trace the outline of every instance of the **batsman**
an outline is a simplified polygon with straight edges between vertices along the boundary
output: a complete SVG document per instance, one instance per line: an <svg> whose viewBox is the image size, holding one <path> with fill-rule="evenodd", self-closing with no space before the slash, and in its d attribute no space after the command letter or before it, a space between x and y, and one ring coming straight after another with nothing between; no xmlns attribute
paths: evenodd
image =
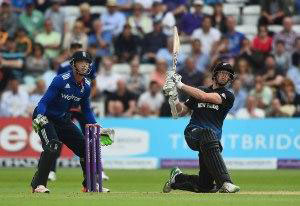
<svg viewBox="0 0 300 206"><path fill-rule="evenodd" d="M165 94L169 96L169 101L172 111L173 117L182 116L192 112L191 119L184 132L186 142L190 149L198 152L199 160L200 170L198 175L191 175L183 174L179 168L175 168L171 170L170 178L165 184L163 188L163 192L167 193L173 190L182 190L200 193L218 192L225 193L234 193L240 190L239 186L234 185L225 164L221 154L222 148L220 141L222 133L223 122L234 102L234 95L224 87L234 79L235 74L231 64L224 62L220 62L213 68L212 79L212 85L208 87L202 87L196 88L186 85L181 82L181 76L173 71L169 73L163 88ZM178 100L178 96L177 89L189 95L187 101L183 103Z"/></svg>
<svg viewBox="0 0 300 206"><path fill-rule="evenodd" d="M76 155L80 157L80 163L82 168L84 179L82 183L83 187L83 191L86 191L85 166L85 145L84 136L82 132L71 120L70 108L81 106L81 108L89 124L96 124L95 118L90 107L89 97L91 88L90 83L85 76L89 74L91 67L92 59L89 53L82 51L78 51L73 54L70 64L71 64L73 70L56 76L35 109L33 115L33 128L40 138L42 143L43 151L40 157L38 168L31 182L32 191L38 193L48 193L50 192L47 186L47 181L51 166L57 157L63 144L64 144L73 151ZM110 145L113 143L112 134L115 132L111 129L105 129L101 128L101 145ZM102 192L108 192L109 190L103 187Z"/></svg>

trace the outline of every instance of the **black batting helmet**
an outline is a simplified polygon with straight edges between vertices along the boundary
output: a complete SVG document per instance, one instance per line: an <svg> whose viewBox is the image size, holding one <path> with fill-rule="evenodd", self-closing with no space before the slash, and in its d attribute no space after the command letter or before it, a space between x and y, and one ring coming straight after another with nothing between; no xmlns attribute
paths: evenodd
<svg viewBox="0 0 300 206"><path fill-rule="evenodd" d="M231 65L227 62L221 62L219 63L214 67L213 72L213 78L215 78L216 74L220 71L225 71L229 72L231 80L233 80L235 76L235 73Z"/></svg>
<svg viewBox="0 0 300 206"><path fill-rule="evenodd" d="M88 62L91 66L92 61L92 57L91 56L88 52L82 51L76 51L72 56L71 61L70 59L70 63L76 70L75 65L75 63L78 61L83 61L81 60ZM86 75L90 73L91 68L90 65L88 71L83 75Z"/></svg>

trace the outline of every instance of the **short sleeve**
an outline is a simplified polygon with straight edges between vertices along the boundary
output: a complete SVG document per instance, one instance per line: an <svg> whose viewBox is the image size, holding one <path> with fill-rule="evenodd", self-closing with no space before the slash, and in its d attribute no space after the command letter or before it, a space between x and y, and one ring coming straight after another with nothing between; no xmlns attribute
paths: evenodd
<svg viewBox="0 0 300 206"><path fill-rule="evenodd" d="M232 108L234 101L235 98L233 94L229 91L218 91L217 93L221 96L222 100L222 104L225 109L230 110Z"/></svg>
<svg viewBox="0 0 300 206"><path fill-rule="evenodd" d="M190 97L185 101L184 105L185 104L189 109L194 110L196 104L196 100L194 98Z"/></svg>

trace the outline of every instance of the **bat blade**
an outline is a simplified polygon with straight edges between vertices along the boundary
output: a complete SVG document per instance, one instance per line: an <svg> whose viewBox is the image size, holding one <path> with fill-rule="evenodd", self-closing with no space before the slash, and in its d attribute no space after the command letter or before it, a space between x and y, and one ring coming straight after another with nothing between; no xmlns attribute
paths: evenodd
<svg viewBox="0 0 300 206"><path fill-rule="evenodd" d="M174 72L176 72L176 68L178 55L180 46L180 42L178 34L177 28L178 27L174 26L173 33L173 67L172 67Z"/></svg>

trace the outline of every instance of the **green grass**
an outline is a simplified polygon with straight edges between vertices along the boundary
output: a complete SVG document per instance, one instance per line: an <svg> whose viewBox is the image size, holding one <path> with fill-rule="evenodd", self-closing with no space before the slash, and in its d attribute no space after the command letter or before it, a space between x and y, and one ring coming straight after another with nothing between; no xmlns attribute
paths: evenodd
<svg viewBox="0 0 300 206"><path fill-rule="evenodd" d="M29 185L34 169L27 169L22 168L18 169L12 169L0 168L0 206L21 206L25 205L32 206L45 206L66 205L71 206L86 205L91 206L98 205L103 206L108 205L117 206L121 205L136 206L186 206L195 205L214 206L218 205L223 206L231 205L246 206L296 206L300 206L300 170L294 170L246 171L232 171L231 173L234 180L241 188L241 192L236 194L196 194L187 192L173 191L167 194L161 193L162 186L169 174L169 170L106 170L111 179L103 185L111 189L110 194L81 193L81 174L79 169L58 169L58 181L48 184L51 194L32 194ZM196 173L196 170L184 170L188 173Z"/></svg>

